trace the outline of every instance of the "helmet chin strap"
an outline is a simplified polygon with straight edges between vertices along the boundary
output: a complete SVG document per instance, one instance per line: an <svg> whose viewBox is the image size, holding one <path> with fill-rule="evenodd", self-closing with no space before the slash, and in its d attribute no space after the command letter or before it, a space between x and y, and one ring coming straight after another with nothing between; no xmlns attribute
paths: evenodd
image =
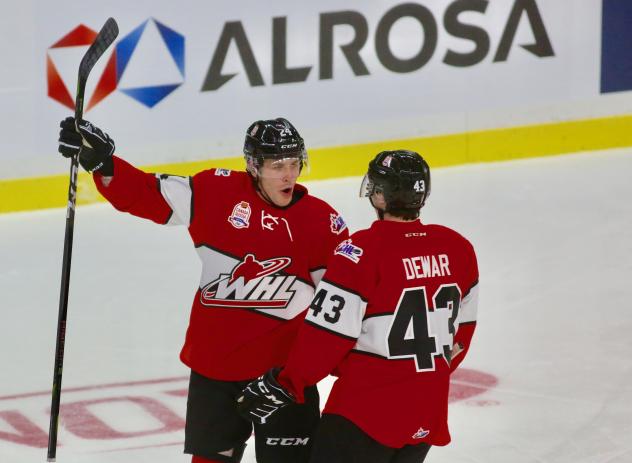
<svg viewBox="0 0 632 463"><path fill-rule="evenodd" d="M281 207L274 202L263 188L261 187L260 180L259 176L257 175L255 182L256 191L262 196L265 201L271 204L276 207Z"/></svg>
<svg viewBox="0 0 632 463"><path fill-rule="evenodd" d="M293 201L290 201L289 205L283 206L278 204L274 202L264 189L260 186L260 179L258 175L253 180L255 187L256 191L261 195L264 200L273 206L279 209L285 209L292 205Z"/></svg>

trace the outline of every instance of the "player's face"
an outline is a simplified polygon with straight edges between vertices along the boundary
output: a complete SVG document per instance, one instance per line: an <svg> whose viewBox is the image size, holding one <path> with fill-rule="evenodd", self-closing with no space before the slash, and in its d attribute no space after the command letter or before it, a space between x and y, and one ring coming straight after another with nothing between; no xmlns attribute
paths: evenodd
<svg viewBox="0 0 632 463"><path fill-rule="evenodd" d="M297 158L288 158L279 160L265 159L261 168L260 166L258 175L260 187L270 199L275 204L282 207L289 205L292 199L293 190L301 170L301 161Z"/></svg>

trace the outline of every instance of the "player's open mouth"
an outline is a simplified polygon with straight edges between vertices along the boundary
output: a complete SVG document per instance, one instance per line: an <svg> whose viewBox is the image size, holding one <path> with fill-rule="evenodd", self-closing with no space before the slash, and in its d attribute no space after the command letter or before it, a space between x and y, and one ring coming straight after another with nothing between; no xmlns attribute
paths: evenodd
<svg viewBox="0 0 632 463"><path fill-rule="evenodd" d="M291 193L292 192L292 188L288 187L289 188L286 188L280 191L284 192L283 193L287 195Z"/></svg>

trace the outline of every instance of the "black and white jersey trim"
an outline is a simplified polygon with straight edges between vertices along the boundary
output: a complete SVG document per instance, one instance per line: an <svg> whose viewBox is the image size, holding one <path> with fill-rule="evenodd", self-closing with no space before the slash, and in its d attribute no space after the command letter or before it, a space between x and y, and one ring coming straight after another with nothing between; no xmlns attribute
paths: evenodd
<svg viewBox="0 0 632 463"><path fill-rule="evenodd" d="M391 310L390 312L374 313L365 315L364 320L366 320L370 318L377 317L387 316L391 316L393 313Z"/></svg>
<svg viewBox="0 0 632 463"><path fill-rule="evenodd" d="M323 279L315 290L315 294L306 317L306 321L309 321L324 328L335 332L344 337L355 339L359 336L362 324L362 319L366 310L367 302L362 299L360 295L341 286L333 284L329 281Z"/></svg>
<svg viewBox="0 0 632 463"><path fill-rule="evenodd" d="M172 213L166 225L184 225L188 227L191 223L192 215L192 181L190 177L186 177L164 174L155 174L158 184L159 191L171 209Z"/></svg>
<svg viewBox="0 0 632 463"><path fill-rule="evenodd" d="M478 300L478 288L476 284L471 290L466 297L461 300L457 317L454 324L455 332L449 332L445 319L451 312L446 313L441 310L429 311L427 320L430 336L434 338L438 348L444 345L451 345L454 336L461 325L476 323ZM356 351L388 358L394 357L389 354L388 340L394 323L395 312L366 315L362 321L361 332L354 347Z"/></svg>
<svg viewBox="0 0 632 463"><path fill-rule="evenodd" d="M355 291L337 283L335 283L331 281L326 278L323 278L322 282L337 288L347 293L352 294L358 297L362 302L367 303L368 303L368 300L362 296L359 292Z"/></svg>
<svg viewBox="0 0 632 463"><path fill-rule="evenodd" d="M405 358L389 358L383 355L371 352L359 350L354 348L350 352L354 354L362 355L376 358L384 360L395 361L415 361L411 357ZM435 360L441 357L441 354L435 354L434 356Z"/></svg>
<svg viewBox="0 0 632 463"><path fill-rule="evenodd" d="M467 293L462 299L457 320L457 325L468 323L475 322L477 318L478 304L478 297L479 289L478 284L474 284L471 288Z"/></svg>
<svg viewBox="0 0 632 463"><path fill-rule="evenodd" d="M351 336L345 335L337 331L328 328L320 324L315 323L306 319L305 323L315 328L325 331L329 333L348 340L352 341L356 341L358 339L356 338Z"/></svg>

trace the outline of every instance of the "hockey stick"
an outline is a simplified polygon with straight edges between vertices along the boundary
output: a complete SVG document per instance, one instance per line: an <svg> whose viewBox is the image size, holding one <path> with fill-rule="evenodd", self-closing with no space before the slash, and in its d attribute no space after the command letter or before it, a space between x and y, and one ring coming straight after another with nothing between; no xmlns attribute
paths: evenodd
<svg viewBox="0 0 632 463"><path fill-rule="evenodd" d="M63 256L57 332L54 370L52 392L47 461L51 462L55 461L56 453L63 364L69 287L73 238L79 153L71 157L70 175ZM118 26L114 18L109 18L105 23L86 53L83 57L79 67L75 106L75 123L77 127L82 118L85 89L88 77L94 65L116 38L118 34Z"/></svg>

